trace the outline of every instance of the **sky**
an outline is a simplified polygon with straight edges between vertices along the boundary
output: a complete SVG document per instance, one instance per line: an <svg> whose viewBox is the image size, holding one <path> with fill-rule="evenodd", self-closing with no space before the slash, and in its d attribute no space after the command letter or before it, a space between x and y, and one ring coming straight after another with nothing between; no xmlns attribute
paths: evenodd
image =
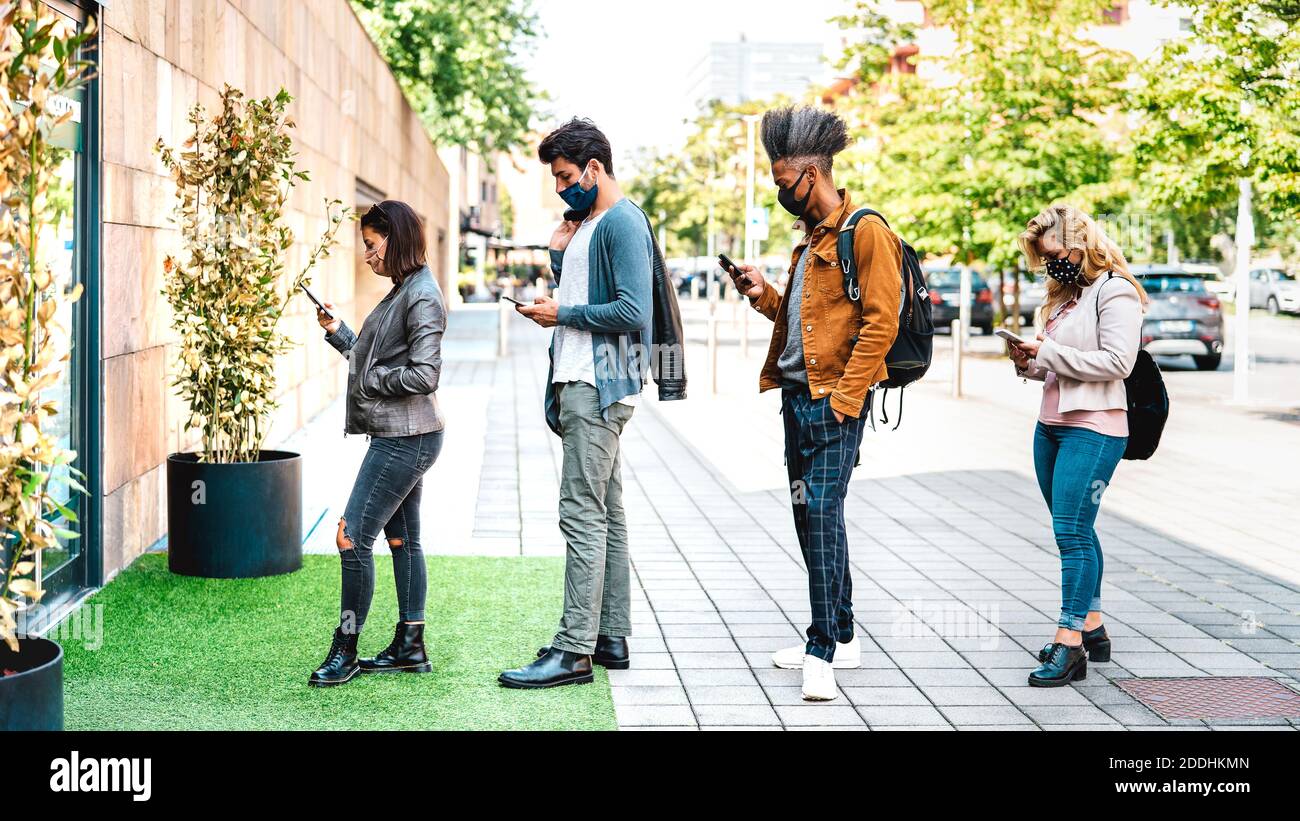
<svg viewBox="0 0 1300 821"><path fill-rule="evenodd" d="M825 21L852 6L843 0L593 0L533 0L541 29L534 51L523 60L530 77L553 98L543 106L542 128L578 115L592 118L611 140L617 169L638 146L670 148L680 145L688 130L683 121L693 113L686 98L687 75L707 53L710 42L738 40L742 33L751 41L823 42L833 54L840 37L839 28Z"/></svg>

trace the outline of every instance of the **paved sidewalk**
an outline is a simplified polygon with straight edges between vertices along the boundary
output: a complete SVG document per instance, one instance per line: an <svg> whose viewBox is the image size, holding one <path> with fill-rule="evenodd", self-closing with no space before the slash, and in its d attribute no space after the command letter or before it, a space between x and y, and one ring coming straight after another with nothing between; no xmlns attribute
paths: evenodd
<svg viewBox="0 0 1300 821"><path fill-rule="evenodd" d="M837 671L843 697L821 705L801 701L798 672L772 668L770 651L799 641L808 619L806 580L791 522L775 397L753 395L764 343L756 337L747 360L729 347L719 372L722 392L710 397L703 346L688 350L691 399L678 403L642 402L624 436L624 477L635 577L633 669L611 672L618 722L623 728L1106 729L1167 727L1168 723L1116 687L1111 680L1134 676L1270 676L1296 684L1300 674L1300 609L1291 484L1253 500L1248 531L1207 544L1158 505L1155 515L1133 490L1131 477L1214 466L1173 439L1166 462L1123 466L1098 520L1106 561L1105 610L1115 663L1090 665L1088 678L1072 687L1044 690L1025 685L1037 649L1050 637L1059 607L1059 563L1048 519L1030 469L1027 447L1033 412L1022 392L1008 401L999 381L988 398L949 399L940 355L928 380L909 391L904 423L898 432L869 434L847 504L856 609L864 645L862 669ZM426 551L563 555L556 517L560 444L540 418L548 333L516 317L511 324L511 356L495 359L495 313L477 308L453 312L444 352L448 363L438 395L448 416L447 446L425 483ZM333 529L364 448L364 437L341 438L341 403L290 439L306 454L309 504L323 521L308 541L310 549L333 552ZM1206 507L1211 478L1188 473L1189 484L1160 503L1211 523L1224 518ZM1249 723L1293 730L1300 722L1276 719Z"/></svg>

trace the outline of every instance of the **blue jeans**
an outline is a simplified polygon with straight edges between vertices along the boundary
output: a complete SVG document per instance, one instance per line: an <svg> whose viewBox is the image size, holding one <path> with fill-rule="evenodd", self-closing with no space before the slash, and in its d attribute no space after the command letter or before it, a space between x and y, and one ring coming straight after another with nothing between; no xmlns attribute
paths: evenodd
<svg viewBox="0 0 1300 821"><path fill-rule="evenodd" d="M360 633L372 601L374 583L373 544L382 527L392 554L400 620L423 621L427 584L425 563L420 543L420 506L423 476L436 460L442 445L442 430L421 434L398 437L372 437L339 524L338 539L342 564L342 581L340 627L346 633Z"/></svg>
<svg viewBox="0 0 1300 821"><path fill-rule="evenodd" d="M1081 632L1087 612L1100 610L1103 563L1102 551L1094 526L1102 496L1126 447L1127 437L1108 436L1085 428L1040 424L1036 425L1033 451L1038 484L1052 516L1054 533L1061 559L1062 605L1058 626Z"/></svg>

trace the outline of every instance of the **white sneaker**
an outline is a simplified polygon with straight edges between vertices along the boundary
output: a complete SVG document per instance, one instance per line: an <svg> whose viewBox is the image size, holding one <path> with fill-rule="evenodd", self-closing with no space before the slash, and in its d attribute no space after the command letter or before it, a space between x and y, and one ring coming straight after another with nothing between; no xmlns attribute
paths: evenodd
<svg viewBox="0 0 1300 821"><path fill-rule="evenodd" d="M804 700L813 701L827 701L836 699L839 694L835 680L833 665L821 659L811 655L806 655L803 664L803 675L802 696Z"/></svg>
<svg viewBox="0 0 1300 821"><path fill-rule="evenodd" d="M837 669L855 669L861 666L861 645L859 639L856 635L847 643L837 643L833 666ZM775 667L785 669L802 669L806 644L801 644L796 646L781 649L772 653L772 661Z"/></svg>

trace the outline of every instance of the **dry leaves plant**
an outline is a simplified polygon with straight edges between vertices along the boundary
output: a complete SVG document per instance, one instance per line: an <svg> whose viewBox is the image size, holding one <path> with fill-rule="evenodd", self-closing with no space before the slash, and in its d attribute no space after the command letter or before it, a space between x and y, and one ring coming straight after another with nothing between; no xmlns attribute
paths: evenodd
<svg viewBox="0 0 1300 821"><path fill-rule="evenodd" d="M50 142L51 133L74 115L63 97L89 81L93 65L80 57L96 31L92 18L79 34L72 22L31 0L0 2L0 411L0 639L16 652L21 611L40 599L39 552L79 535L52 522L60 517L75 524L76 513L60 503L53 490L59 483L86 492L75 477L85 477L71 465L77 453L64 448L46 426L58 410L52 401L42 401L41 392L57 384L69 359L68 330L55 321L60 306L80 298L81 284L70 290L53 272L48 251L41 244L43 229L51 218L51 190L62 151Z"/></svg>
<svg viewBox="0 0 1300 821"><path fill-rule="evenodd" d="M177 217L185 249L182 258L165 258L165 294L174 312L174 327L180 338L178 375L174 385L190 406L189 427L202 429L201 461L224 463L257 461L275 403L274 359L293 344L277 327L290 299L318 261L329 256L339 228L351 215L338 199L324 202L328 225L301 272L286 276L285 257L296 239L282 219L291 188L309 176L297 168L290 132L295 126L285 111L292 97L282 89L276 96L246 101L240 91L227 85L221 93L221 111L209 121L201 105L193 107L189 117L195 133L177 150L159 140L156 148L178 187Z"/></svg>

